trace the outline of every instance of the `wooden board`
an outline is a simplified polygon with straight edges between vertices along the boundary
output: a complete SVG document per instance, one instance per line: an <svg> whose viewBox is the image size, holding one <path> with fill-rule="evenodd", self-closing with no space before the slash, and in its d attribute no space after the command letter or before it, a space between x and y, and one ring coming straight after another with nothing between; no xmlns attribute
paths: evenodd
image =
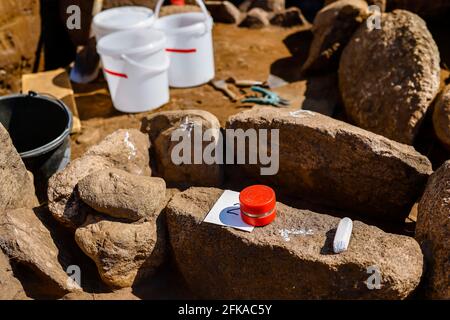
<svg viewBox="0 0 450 320"><path fill-rule="evenodd" d="M51 95L52 96L63 101L70 109L73 115L73 124L72 133L77 133L81 132L81 123L79 117L78 111L74 97L74 93L71 84L70 79L65 69L60 68L60 69L32 74L26 74L22 76L22 92L26 93L29 91L34 91L38 93Z"/></svg>

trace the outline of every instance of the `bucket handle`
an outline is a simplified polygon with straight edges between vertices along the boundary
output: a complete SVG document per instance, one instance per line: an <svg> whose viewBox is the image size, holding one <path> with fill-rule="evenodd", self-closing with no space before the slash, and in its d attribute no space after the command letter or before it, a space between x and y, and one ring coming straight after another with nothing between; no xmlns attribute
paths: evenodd
<svg viewBox="0 0 450 320"><path fill-rule="evenodd" d="M146 71L147 74L157 74L161 73L165 71L169 68L170 62L169 58L166 55L164 63L161 66L157 67L150 67L146 65L140 63L136 61L124 54L123 54L119 57L129 64L142 69Z"/></svg>
<svg viewBox="0 0 450 320"><path fill-rule="evenodd" d="M49 99L58 104L65 110L67 110L71 115L72 113L72 111L66 106L62 100L53 95L49 93L41 92L37 93L36 91L29 90L27 94L28 97L43 97ZM69 125L70 131L72 128L72 121L70 121Z"/></svg>
<svg viewBox="0 0 450 320"><path fill-rule="evenodd" d="M70 135L73 125L73 116L72 112L66 104L60 99L53 95L49 93L45 93L41 92L37 93L36 91L29 90L27 94L26 95L31 98L37 97L38 98L40 97L45 99L50 100L58 104L61 108L67 112L69 118L67 126L65 130L64 129L64 133L68 131Z"/></svg>
<svg viewBox="0 0 450 320"><path fill-rule="evenodd" d="M212 27L211 18L207 9L203 1L201 0L196 0L196 2L205 16L205 29L203 33L200 35L203 35ZM158 19L162 5L165 0L158 0L158 1L155 8L155 14L154 12L155 19Z"/></svg>

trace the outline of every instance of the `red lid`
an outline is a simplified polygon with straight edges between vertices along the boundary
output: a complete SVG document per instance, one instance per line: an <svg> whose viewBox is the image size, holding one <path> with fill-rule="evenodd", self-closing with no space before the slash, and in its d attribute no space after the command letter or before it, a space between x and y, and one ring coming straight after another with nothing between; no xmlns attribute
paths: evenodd
<svg viewBox="0 0 450 320"><path fill-rule="evenodd" d="M274 210L276 201L275 193L273 189L267 186L263 185L254 185L248 187L241 191L239 196L240 202L240 207L241 211L245 214L256 215L264 215Z"/></svg>
<svg viewBox="0 0 450 320"><path fill-rule="evenodd" d="M184 6L185 4L185 0L170 0L171 4L171 5Z"/></svg>

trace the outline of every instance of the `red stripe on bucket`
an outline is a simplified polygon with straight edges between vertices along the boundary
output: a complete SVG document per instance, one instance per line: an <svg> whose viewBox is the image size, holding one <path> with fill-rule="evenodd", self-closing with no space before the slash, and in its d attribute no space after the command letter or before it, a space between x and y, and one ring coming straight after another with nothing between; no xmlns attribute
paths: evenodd
<svg viewBox="0 0 450 320"><path fill-rule="evenodd" d="M166 50L167 52L182 53L193 53L197 52L197 49L193 48L194 49L181 49L167 48Z"/></svg>
<svg viewBox="0 0 450 320"><path fill-rule="evenodd" d="M128 78L129 77L125 74L112 71L105 68L104 67L104 71L109 74L115 76L124 78Z"/></svg>

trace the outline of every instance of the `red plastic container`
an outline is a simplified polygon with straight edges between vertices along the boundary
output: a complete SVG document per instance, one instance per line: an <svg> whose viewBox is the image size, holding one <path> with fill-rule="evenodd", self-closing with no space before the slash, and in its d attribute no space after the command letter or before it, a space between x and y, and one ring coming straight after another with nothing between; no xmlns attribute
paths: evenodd
<svg viewBox="0 0 450 320"><path fill-rule="evenodd" d="M170 0L171 4L173 5L184 6L185 4L185 0Z"/></svg>
<svg viewBox="0 0 450 320"><path fill-rule="evenodd" d="M257 226L264 226L269 224L276 218L276 197L273 189L264 185L254 185L248 187L241 191L239 196L241 216L244 222L250 225Z"/></svg>

